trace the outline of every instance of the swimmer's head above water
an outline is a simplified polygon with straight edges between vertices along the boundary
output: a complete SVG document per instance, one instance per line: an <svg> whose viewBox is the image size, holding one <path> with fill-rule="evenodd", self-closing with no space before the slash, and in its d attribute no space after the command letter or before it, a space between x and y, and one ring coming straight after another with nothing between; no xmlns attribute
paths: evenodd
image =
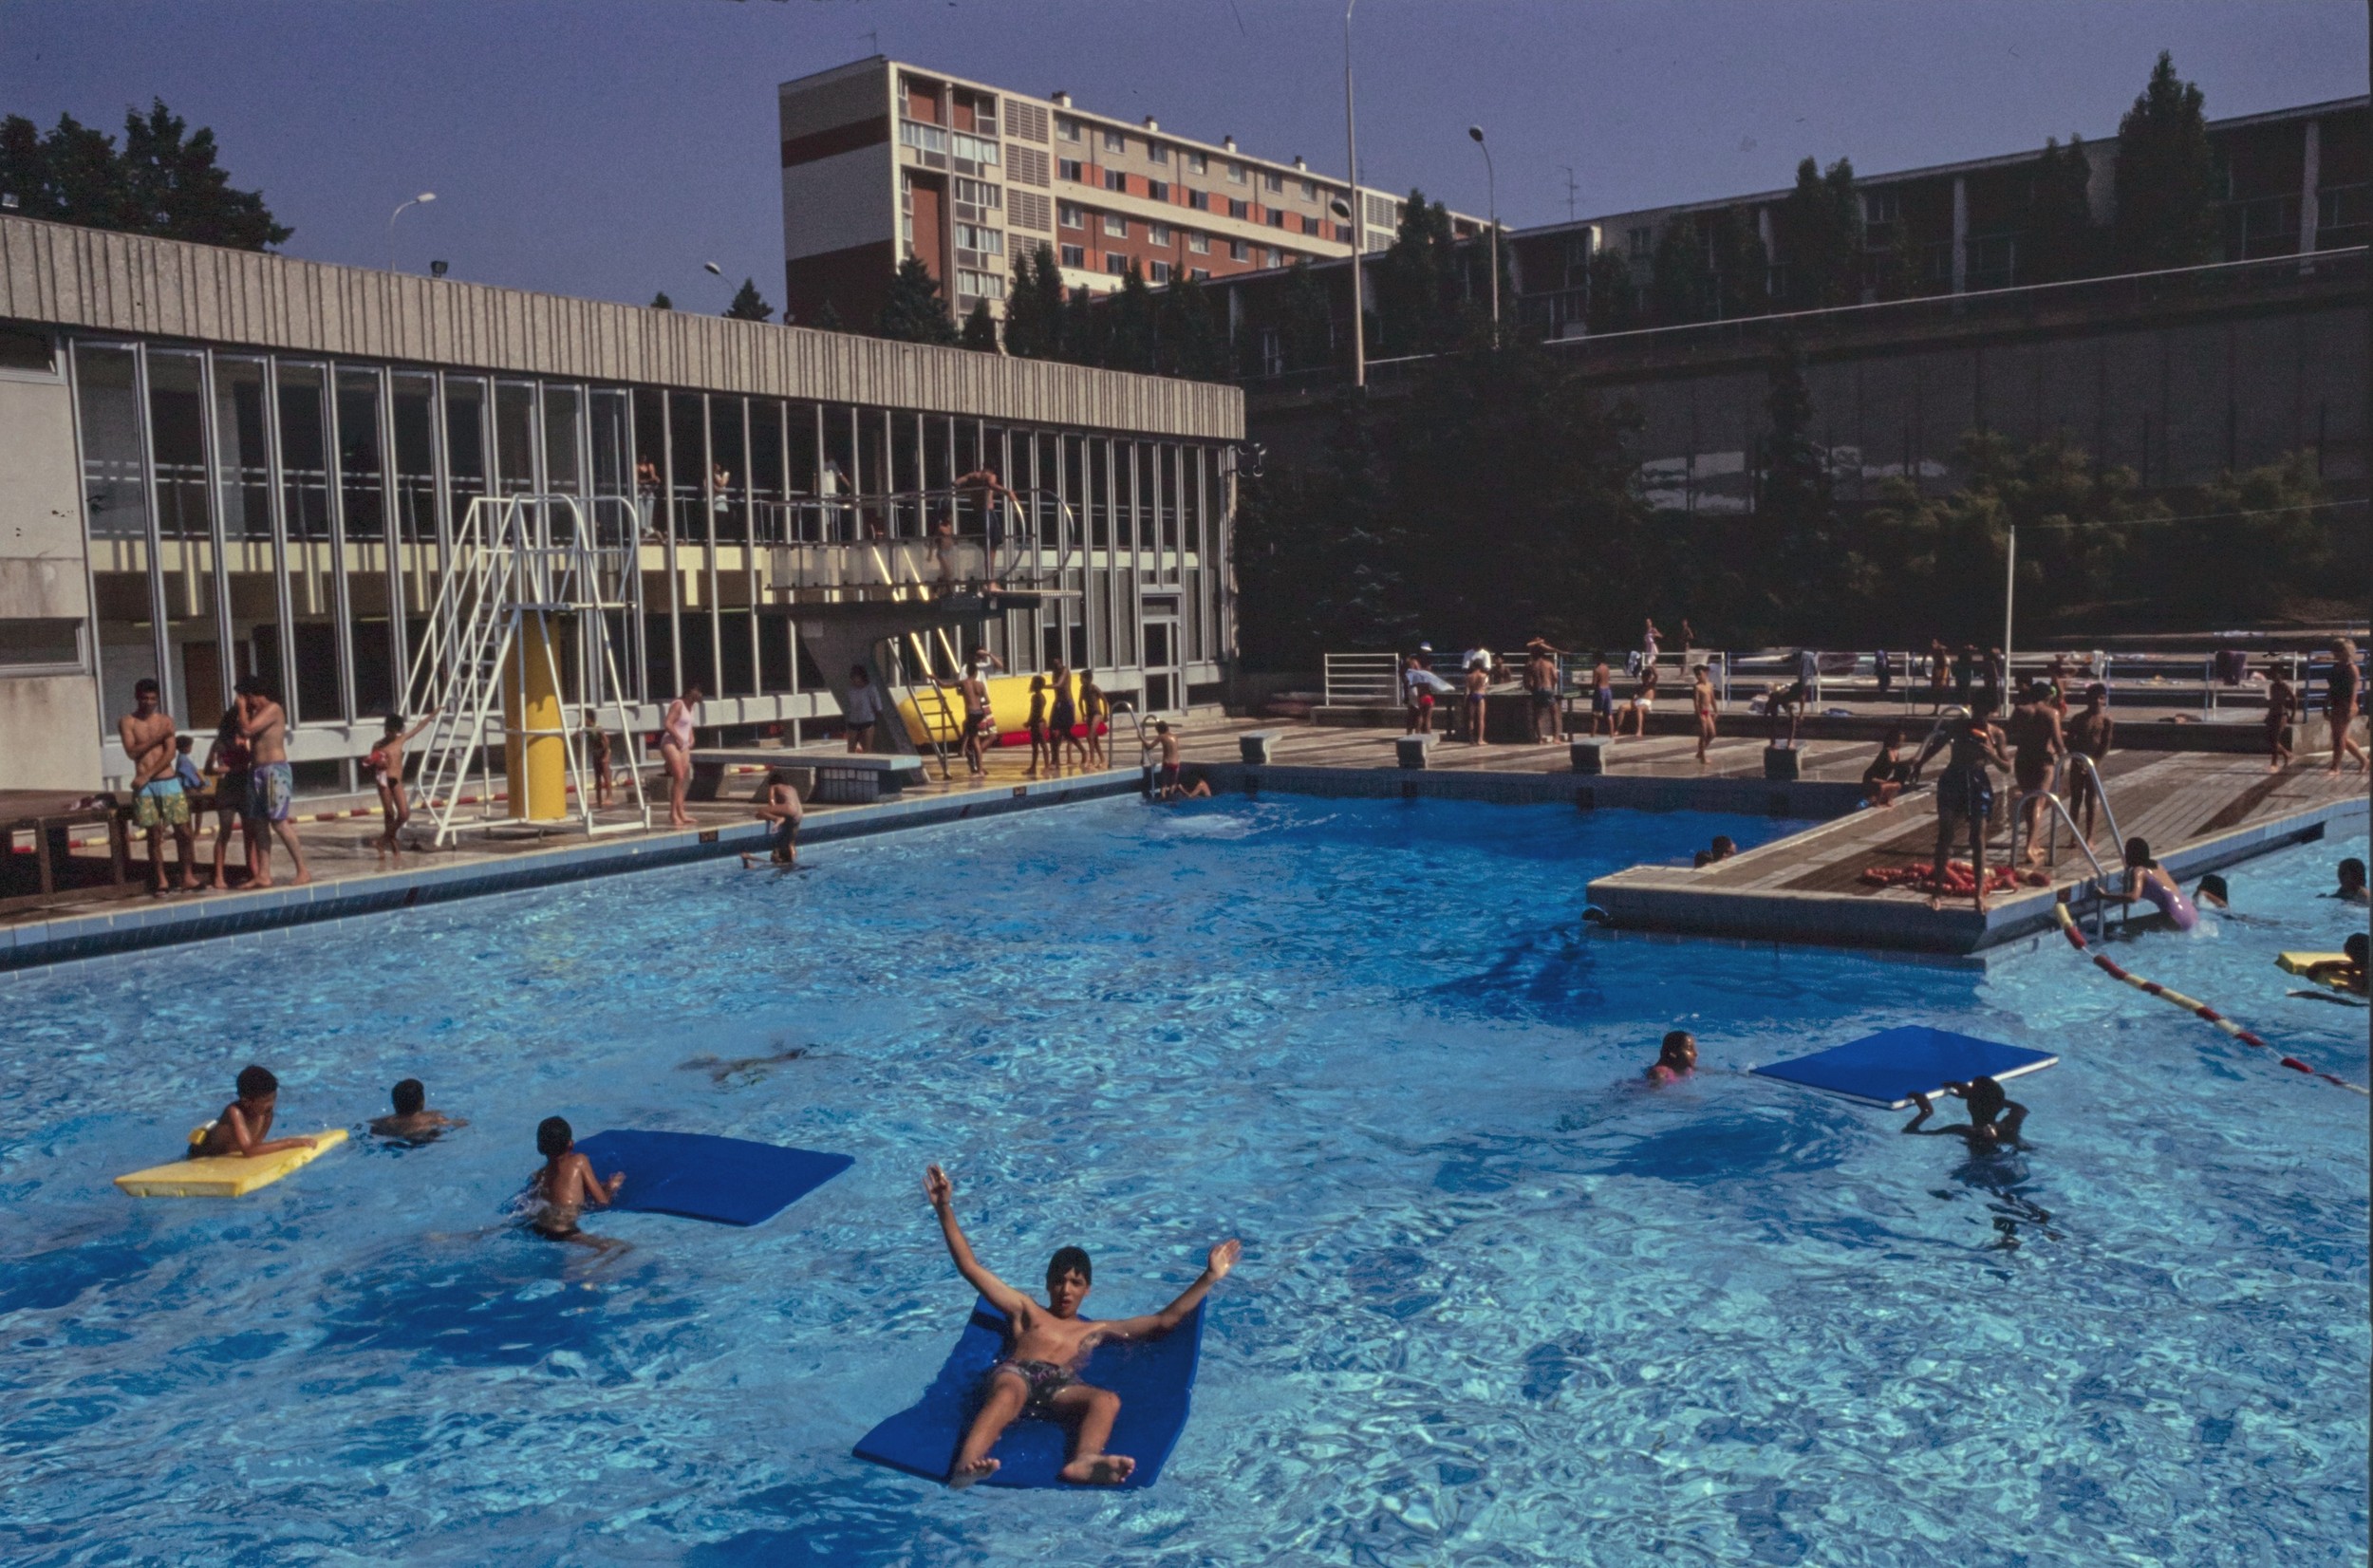
<svg viewBox="0 0 2373 1568"><path fill-rule="evenodd" d="M565 1118L554 1116L544 1119L538 1126L536 1136L537 1151L548 1159L556 1159L569 1152L573 1146L573 1133L570 1125Z"/></svg>

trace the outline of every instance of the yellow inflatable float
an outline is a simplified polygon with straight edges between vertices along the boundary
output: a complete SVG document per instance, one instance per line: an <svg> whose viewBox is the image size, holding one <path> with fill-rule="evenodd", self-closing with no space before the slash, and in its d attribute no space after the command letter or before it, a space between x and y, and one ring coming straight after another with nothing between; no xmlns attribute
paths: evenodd
<svg viewBox="0 0 2373 1568"><path fill-rule="evenodd" d="M345 1129L333 1129L310 1135L317 1141L313 1147L292 1148L256 1157L216 1156L185 1159L116 1177L114 1185L135 1197L239 1197L269 1185L347 1140ZM208 1127L193 1129L190 1141L194 1147L205 1136Z"/></svg>
<svg viewBox="0 0 2373 1568"><path fill-rule="evenodd" d="M955 682L949 681L940 689L945 700L944 711L925 689L898 702L897 710L914 745L928 746L935 740L952 746L960 742L964 700ZM984 682L989 700L992 722L997 733L996 745L1027 745L1031 700L1030 683L1037 675L1010 675L986 679ZM1065 678L1076 708L1079 679L1075 672ZM1054 706L1055 693L1051 685L1046 695L1049 713ZM1075 726L1074 734L1085 737L1085 726Z"/></svg>
<svg viewBox="0 0 2373 1568"><path fill-rule="evenodd" d="M2362 984L2351 986L2331 974L2316 974L2314 970L2325 965L2344 965L2348 962L2347 954L2341 952L2279 952L2276 962L2281 969L2330 989L2356 995L2365 994Z"/></svg>

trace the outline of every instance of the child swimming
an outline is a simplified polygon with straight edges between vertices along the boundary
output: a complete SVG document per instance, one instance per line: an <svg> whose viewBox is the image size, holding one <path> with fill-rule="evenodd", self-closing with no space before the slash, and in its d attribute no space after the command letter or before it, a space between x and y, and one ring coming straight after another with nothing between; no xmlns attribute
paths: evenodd
<svg viewBox="0 0 2373 1568"><path fill-rule="evenodd" d="M1658 1060L1646 1071L1646 1082L1657 1086L1669 1085L1694 1073L1697 1060L1696 1043L1691 1034L1684 1031L1672 1031L1665 1035L1661 1043Z"/></svg>
<svg viewBox="0 0 2373 1568"><path fill-rule="evenodd" d="M2027 1107L2009 1100L1999 1082L1989 1076L1978 1076L1965 1083L1947 1083L1943 1091L1964 1100L1971 1121L1966 1125L1930 1128L1923 1126L1934 1108L1924 1092L1912 1095L1919 1111L1901 1130L1906 1134L1960 1136L1973 1154L2018 1147Z"/></svg>
<svg viewBox="0 0 2373 1568"><path fill-rule="evenodd" d="M1092 1283L1092 1262L1086 1251L1072 1245L1056 1251L1047 1268L1048 1305L1042 1306L979 1264L952 1211L952 1183L938 1165L926 1168L925 1188L956 1267L965 1279L1008 1318L1008 1343L984 1380L982 1403L958 1450L946 1480L960 1490L994 1474L1000 1465L989 1453L1011 1422L1029 1414L1074 1428L1071 1456L1058 1474L1076 1484L1118 1485L1134 1471L1134 1459L1103 1451L1122 1405L1117 1394L1078 1380L1092 1350L1103 1342L1158 1337L1182 1324L1211 1288L1232 1270L1242 1254L1242 1242L1232 1238L1209 1248L1205 1272L1168 1306L1152 1315L1108 1321L1087 1320L1077 1315Z"/></svg>
<svg viewBox="0 0 2373 1568"><path fill-rule="evenodd" d="M203 1137L191 1144L191 1157L238 1156L252 1158L296 1148L318 1147L317 1137L271 1139L268 1137L276 1111L277 1080L271 1072L257 1065L251 1065L240 1071L235 1085L237 1096L206 1129Z"/></svg>
<svg viewBox="0 0 2373 1568"><path fill-rule="evenodd" d="M548 1162L531 1180L527 1195L535 1205L528 1217L531 1227L546 1238L605 1250L625 1247L625 1242L585 1235L578 1225L585 1205L607 1206L616 1197L625 1181L624 1171L613 1174L606 1184L595 1176L589 1158L573 1150L573 1133L568 1120L554 1115L538 1124L536 1148Z"/></svg>
<svg viewBox="0 0 2373 1568"><path fill-rule="evenodd" d="M467 1123L425 1107L425 1087L417 1077L399 1081L391 1091L392 1114L377 1117L368 1126L374 1135L397 1141L422 1143L434 1140L441 1131L464 1127Z"/></svg>

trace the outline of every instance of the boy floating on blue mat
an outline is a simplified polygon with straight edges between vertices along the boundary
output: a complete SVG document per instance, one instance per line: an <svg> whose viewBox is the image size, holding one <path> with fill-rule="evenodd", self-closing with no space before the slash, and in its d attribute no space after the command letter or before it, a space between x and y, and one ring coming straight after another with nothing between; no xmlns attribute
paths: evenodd
<svg viewBox="0 0 2373 1568"><path fill-rule="evenodd" d="M1070 1245L1057 1250L1048 1264L1046 1307L1013 1288L979 1263L951 1210L952 1183L940 1167L928 1166L924 1187L940 1223L947 1247L962 1276L1010 1320L1007 1350L986 1376L983 1402L960 1446L947 1479L949 1486L962 1489L984 1479L1000 1467L990 1451L1012 1421L1028 1414L1074 1428L1073 1455L1058 1474L1073 1484L1118 1485L1135 1469L1134 1459L1103 1451L1122 1404L1116 1393L1080 1382L1077 1373L1098 1343L1159 1336L1179 1326L1241 1257L1242 1243L1233 1238L1210 1247L1205 1271L1168 1306L1154 1315L1107 1321L1082 1320L1077 1313L1092 1285L1092 1263L1085 1250Z"/></svg>

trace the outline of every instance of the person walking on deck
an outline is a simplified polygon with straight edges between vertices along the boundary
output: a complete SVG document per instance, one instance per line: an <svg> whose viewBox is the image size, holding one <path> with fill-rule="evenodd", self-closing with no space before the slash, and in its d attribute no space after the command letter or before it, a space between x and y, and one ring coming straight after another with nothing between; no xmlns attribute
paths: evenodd
<svg viewBox="0 0 2373 1568"><path fill-rule="evenodd" d="M2270 772L2279 773L2290 762L2289 727L2298 715L2298 696L2279 663L2270 663L2267 668L2267 687L2265 725L2270 759Z"/></svg>
<svg viewBox="0 0 2373 1568"><path fill-rule="evenodd" d="M1702 766L1710 765L1709 751L1716 737L1716 700L1708 666L1700 663L1692 672L1691 697L1698 732L1696 761Z"/></svg>
<svg viewBox="0 0 2373 1568"><path fill-rule="evenodd" d="M2373 771L2373 761L2352 736L2352 726L2360 705L2361 676L2357 664L2357 648L2351 640L2343 636L2331 643L2332 663L2326 678L2326 708L2331 733L2330 772L2340 772L2344 756L2354 755L2362 770Z"/></svg>

